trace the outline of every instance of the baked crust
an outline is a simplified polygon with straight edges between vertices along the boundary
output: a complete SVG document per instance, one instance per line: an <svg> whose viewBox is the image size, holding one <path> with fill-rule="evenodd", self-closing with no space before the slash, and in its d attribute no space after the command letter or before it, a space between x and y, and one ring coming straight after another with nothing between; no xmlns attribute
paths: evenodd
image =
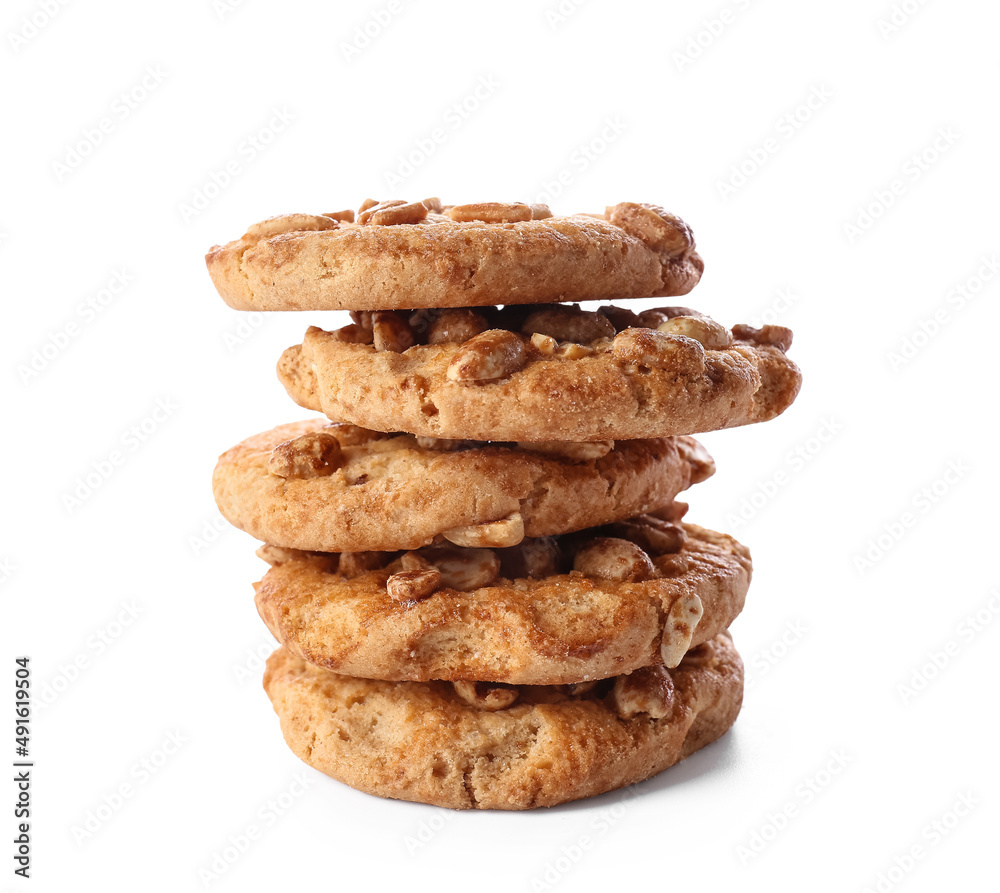
<svg viewBox="0 0 1000 893"><path fill-rule="evenodd" d="M724 631L742 610L753 570L748 549L729 536L685 523L685 538L679 552L652 556L656 577L638 582L617 582L572 571L539 578L500 579L469 592L443 587L422 599L398 601L387 592L388 578L401 570L400 560L349 579L336 572L335 556L271 554L267 546L260 553L276 563L255 587L257 611L276 639L293 653L314 664L350 675L389 680L470 679L522 684L559 684L606 678L663 661L663 644L678 634L673 625L679 608L697 598L703 612L692 628L681 631L681 654Z"/></svg>
<svg viewBox="0 0 1000 893"><path fill-rule="evenodd" d="M679 492L713 474L714 464L708 452L690 437L628 441L595 449L593 444L575 447L580 452L606 452L595 458L571 459L575 446L567 443L564 456L507 445L441 443L422 446L414 436L401 434L389 436L344 425L332 425L324 418L287 424L247 439L221 455L212 480L218 508L230 523L265 542L289 548L329 552L416 549L453 528L490 523L519 512L528 538L558 534L628 518L669 504ZM340 433L343 464L331 474L304 479L286 479L267 470L272 452L281 444L314 432Z"/></svg>
<svg viewBox="0 0 1000 893"><path fill-rule="evenodd" d="M643 712L625 719L615 707L612 695L575 697L556 687L522 688L514 705L494 712L466 704L448 683L379 682L338 675L309 664L280 648L268 659L264 683L288 745L300 759L328 775L366 793L446 807L515 810L552 805L601 794L651 777L726 733L737 717L742 702L743 666L728 634L722 634L688 655L669 675L673 690L668 714L656 719Z"/></svg>
<svg viewBox="0 0 1000 893"><path fill-rule="evenodd" d="M687 294L699 280L703 266L686 223L654 206L620 202L601 215L553 216L509 222L451 219L444 213L428 212L420 222L380 225L321 215L291 214L256 223L240 239L210 249L205 261L214 284L226 303L238 310L372 310L425 307L454 307L604 299L611 295L623 298Z"/></svg>
<svg viewBox="0 0 1000 893"><path fill-rule="evenodd" d="M729 348L706 349L696 339L632 327L588 348L584 356L546 356L527 344L524 367L503 377L484 381L461 381L448 376L454 360L468 346L451 342L413 346L402 352L378 350L371 344L342 342L337 333L310 326L302 343L285 350L277 365L278 376L291 398L303 407L368 428L444 438L516 441L579 441L618 440L692 434L770 420L784 411L798 395L802 375L780 345L753 339L746 327L736 327ZM655 357L644 357L619 349L628 338L661 336Z"/></svg>

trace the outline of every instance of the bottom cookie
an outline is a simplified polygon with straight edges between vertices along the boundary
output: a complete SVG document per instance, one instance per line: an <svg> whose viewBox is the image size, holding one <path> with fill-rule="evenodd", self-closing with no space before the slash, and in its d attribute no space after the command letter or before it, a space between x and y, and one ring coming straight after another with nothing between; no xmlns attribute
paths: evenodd
<svg viewBox="0 0 1000 893"><path fill-rule="evenodd" d="M489 683L405 682L372 681L340 675L305 662L281 647L269 657L263 685L279 717L286 742L298 757L320 771L359 790L380 796L447 807L513 810L552 805L600 794L651 777L720 737L730 728L739 713L743 691L743 664L727 632L691 650L677 668L649 667L603 682L553 686L513 686Z"/></svg>

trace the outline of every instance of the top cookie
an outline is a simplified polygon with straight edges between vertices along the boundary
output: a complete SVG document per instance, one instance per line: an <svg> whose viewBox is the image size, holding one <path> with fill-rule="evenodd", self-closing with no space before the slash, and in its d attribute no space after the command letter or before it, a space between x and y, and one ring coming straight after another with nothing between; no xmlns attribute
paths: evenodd
<svg viewBox="0 0 1000 893"><path fill-rule="evenodd" d="M282 215L255 224L238 240L211 249L205 259L214 284L226 303L237 310L369 310L459 307L685 295L699 282L703 267L689 226L656 205L625 202L606 208L604 215L553 216L546 206L493 202L444 207L437 198L418 202L366 200L359 211Z"/></svg>

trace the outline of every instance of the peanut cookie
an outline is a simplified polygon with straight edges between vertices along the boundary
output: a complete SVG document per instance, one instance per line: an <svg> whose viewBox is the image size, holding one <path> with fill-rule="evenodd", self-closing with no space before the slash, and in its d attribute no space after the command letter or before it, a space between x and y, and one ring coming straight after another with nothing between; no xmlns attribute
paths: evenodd
<svg viewBox="0 0 1000 893"><path fill-rule="evenodd" d="M403 430L432 437L528 441L600 441L691 434L768 420L782 413L796 397L802 380L798 367L785 356L793 333L780 326L736 326L731 330L689 308L669 307L637 313L611 306L592 312L560 304L535 308L474 309L356 314L357 321L333 332L310 326L302 343L286 350L278 363L278 375L292 399L304 407L375 430Z"/></svg>
<svg viewBox="0 0 1000 893"><path fill-rule="evenodd" d="M285 741L298 757L320 771L359 790L379 796L427 803L444 807L514 810L553 805L603 793L649 778L722 736L734 724L742 702L743 666L728 634L719 635L688 654L676 669L648 668L591 686L497 686L486 683L380 682L339 675L307 663L280 648L268 660L263 685L280 720Z"/></svg>
<svg viewBox="0 0 1000 893"><path fill-rule="evenodd" d="M234 525L267 543L296 549L335 552L412 549L427 545L437 536L461 545L512 546L527 537L553 535L619 520L669 504L680 491L714 473L713 459L695 440L686 437L598 443L542 443L502 445L385 434L345 424L331 424L324 418L284 425L247 439L220 456L213 479L214 494L221 513Z"/></svg>
<svg viewBox="0 0 1000 893"><path fill-rule="evenodd" d="M546 206L492 202L445 207L435 198L421 202L365 202L356 218L352 210L322 215L288 214L254 224L239 240L213 247L205 259L217 291L230 306L242 310L378 310L405 307L456 307L502 303L517 304L570 300L682 295L693 289L704 267L687 224L655 205L624 202L608 208L603 215L552 216Z"/></svg>
<svg viewBox="0 0 1000 893"><path fill-rule="evenodd" d="M437 545L405 553L300 553L265 545L257 554L274 565L255 587L258 611L275 638L293 653L314 664L351 675L388 680L470 679L522 684L556 684L604 678L654 664L676 665L686 651L725 630L741 611L752 574L748 549L726 535L664 519L663 515L679 514L680 503L665 512L558 538L526 539L517 548L493 549Z"/></svg>

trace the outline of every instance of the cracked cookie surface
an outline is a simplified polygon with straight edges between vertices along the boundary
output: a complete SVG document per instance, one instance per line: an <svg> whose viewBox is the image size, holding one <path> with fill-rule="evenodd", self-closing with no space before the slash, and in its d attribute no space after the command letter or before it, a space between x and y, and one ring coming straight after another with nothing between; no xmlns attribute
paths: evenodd
<svg viewBox="0 0 1000 893"><path fill-rule="evenodd" d="M477 537L485 544L515 545L521 538L559 534L630 517L669 504L679 492L713 474L715 465L706 450L691 438L663 438L599 444L495 444L443 441L402 434L386 435L321 418L283 425L243 441L220 456L213 478L213 491L221 513L234 525L265 542L289 548L330 552L411 549L426 545L440 535L465 543ZM319 456L317 439L325 441L329 455ZM470 529L506 521L506 527Z"/></svg>
<svg viewBox="0 0 1000 893"><path fill-rule="evenodd" d="M259 554L274 565L255 587L258 612L276 639L293 653L314 664L351 675L390 680L468 679L510 683L552 684L604 678L655 664L675 665L685 651L724 631L742 610L752 571L749 551L732 537L689 524L659 523L652 518L543 541L525 540L519 548L493 549L436 546L403 555L305 554L263 546ZM407 586L415 573L438 571L430 586ZM401 579L399 591L392 591L394 579Z"/></svg>
<svg viewBox="0 0 1000 893"><path fill-rule="evenodd" d="M687 224L655 205L624 202L608 208L603 215L554 216L543 206L493 202L447 207L434 198L420 202L365 203L360 213L287 214L254 224L240 239L210 249L205 260L218 293L237 310L361 310L599 300L611 295L623 298L687 294L699 280L703 267Z"/></svg>
<svg viewBox="0 0 1000 893"><path fill-rule="evenodd" d="M612 690L600 686L576 697L561 687L521 687L511 707L473 706L448 683L380 682L339 675L306 663L282 648L269 657L263 685L279 718L286 743L299 758L320 771L365 793L459 809L469 808L515 810L554 805L606 792L649 778L722 736L736 720L743 697L743 665L727 632L691 651L677 668L640 679L621 677Z"/></svg>

